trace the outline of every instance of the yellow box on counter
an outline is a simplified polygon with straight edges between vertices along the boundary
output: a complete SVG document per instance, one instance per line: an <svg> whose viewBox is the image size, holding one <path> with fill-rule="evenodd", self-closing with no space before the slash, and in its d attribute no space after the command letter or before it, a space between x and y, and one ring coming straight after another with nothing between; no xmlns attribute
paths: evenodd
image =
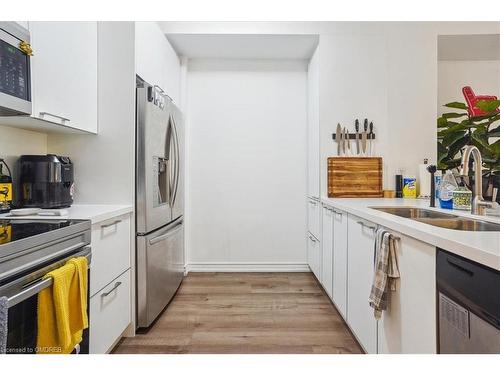
<svg viewBox="0 0 500 375"><path fill-rule="evenodd" d="M403 178L403 198L416 198L417 195L416 178L412 176L407 176Z"/></svg>

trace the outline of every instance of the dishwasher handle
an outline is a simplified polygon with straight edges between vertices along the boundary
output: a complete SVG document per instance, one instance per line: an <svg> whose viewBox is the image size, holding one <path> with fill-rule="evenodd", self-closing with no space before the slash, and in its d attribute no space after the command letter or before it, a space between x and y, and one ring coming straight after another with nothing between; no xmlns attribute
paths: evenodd
<svg viewBox="0 0 500 375"><path fill-rule="evenodd" d="M447 263L451 265L453 267L466 274L471 277L475 276L474 275L474 272L471 270L459 264L449 257L447 257Z"/></svg>

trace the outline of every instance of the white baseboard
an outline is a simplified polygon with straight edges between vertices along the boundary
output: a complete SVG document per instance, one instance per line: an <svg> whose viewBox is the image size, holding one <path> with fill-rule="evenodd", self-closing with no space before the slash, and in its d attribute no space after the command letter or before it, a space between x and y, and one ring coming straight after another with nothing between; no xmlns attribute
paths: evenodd
<svg viewBox="0 0 500 375"><path fill-rule="evenodd" d="M204 262L200 263L188 263L186 266L186 272L310 272L309 266L304 263L257 263L235 262L224 262L220 263L214 262Z"/></svg>

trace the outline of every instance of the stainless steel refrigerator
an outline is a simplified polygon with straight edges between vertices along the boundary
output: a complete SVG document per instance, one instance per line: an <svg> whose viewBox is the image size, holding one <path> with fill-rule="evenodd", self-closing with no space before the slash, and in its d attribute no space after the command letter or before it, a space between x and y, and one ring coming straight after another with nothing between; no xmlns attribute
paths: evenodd
<svg viewBox="0 0 500 375"><path fill-rule="evenodd" d="M184 228L183 224L184 196L183 136L184 132L182 113L160 88L138 80L136 95L136 230L137 327L141 328L150 326L157 317L172 299L182 280L184 269Z"/></svg>

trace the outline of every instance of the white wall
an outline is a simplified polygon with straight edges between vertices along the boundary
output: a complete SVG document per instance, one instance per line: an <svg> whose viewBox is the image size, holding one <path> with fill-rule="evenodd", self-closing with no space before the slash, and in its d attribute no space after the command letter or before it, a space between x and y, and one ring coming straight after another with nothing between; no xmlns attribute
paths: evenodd
<svg viewBox="0 0 500 375"><path fill-rule="evenodd" d="M70 156L75 166L75 203L84 204L134 204L135 178L135 90L134 27L133 22L100 22L98 28L99 62L98 79L98 113L99 135L74 135L52 134L48 135L48 152Z"/></svg>
<svg viewBox="0 0 500 375"><path fill-rule="evenodd" d="M321 192L324 197L327 193L327 158L337 155L337 145L332 139L332 135L335 131L338 123L347 128L350 133L354 132L354 121L359 118L361 130L364 118L373 121L376 139L373 143L373 155L388 158L387 135L387 62L385 39L380 35L344 35L322 34L320 38L320 111L321 157ZM356 146L353 141L350 147Z"/></svg>
<svg viewBox="0 0 500 375"><path fill-rule="evenodd" d="M47 154L47 135L42 133L34 132L21 129L4 126L0 126L0 158L3 158L9 166L13 174L14 180L14 184L17 179L17 173L16 162L20 155L25 154ZM8 172L4 169L4 173Z"/></svg>
<svg viewBox="0 0 500 375"><path fill-rule="evenodd" d="M187 168L187 208L188 263L191 269L215 270L228 269L246 270L305 269L306 249L304 232L306 216L305 198L306 192L306 149L307 63L303 61L246 60L242 61L220 60L190 60L187 81L188 154L190 159Z"/></svg>
<svg viewBox="0 0 500 375"><path fill-rule="evenodd" d="M418 176L418 165L422 163L424 158L428 158L432 162L436 161L437 146L436 123L437 69L437 35L430 25L416 23L400 24L393 24L389 23L385 32L387 51L387 116L386 143L387 147L384 172L386 189L395 189L394 175L401 169L408 175Z"/></svg>
<svg viewBox="0 0 500 375"><path fill-rule="evenodd" d="M179 105L181 99L180 88L180 60L157 23L149 21L150 22L135 22L136 65L136 72L139 76L150 84L159 86L172 98L175 103Z"/></svg>
<svg viewBox="0 0 500 375"><path fill-rule="evenodd" d="M443 107L444 104L455 101L465 102L462 92L462 87L467 86L471 86L477 95L493 95L500 97L500 60L488 61L453 61L447 60L438 62L438 115L451 110Z"/></svg>

